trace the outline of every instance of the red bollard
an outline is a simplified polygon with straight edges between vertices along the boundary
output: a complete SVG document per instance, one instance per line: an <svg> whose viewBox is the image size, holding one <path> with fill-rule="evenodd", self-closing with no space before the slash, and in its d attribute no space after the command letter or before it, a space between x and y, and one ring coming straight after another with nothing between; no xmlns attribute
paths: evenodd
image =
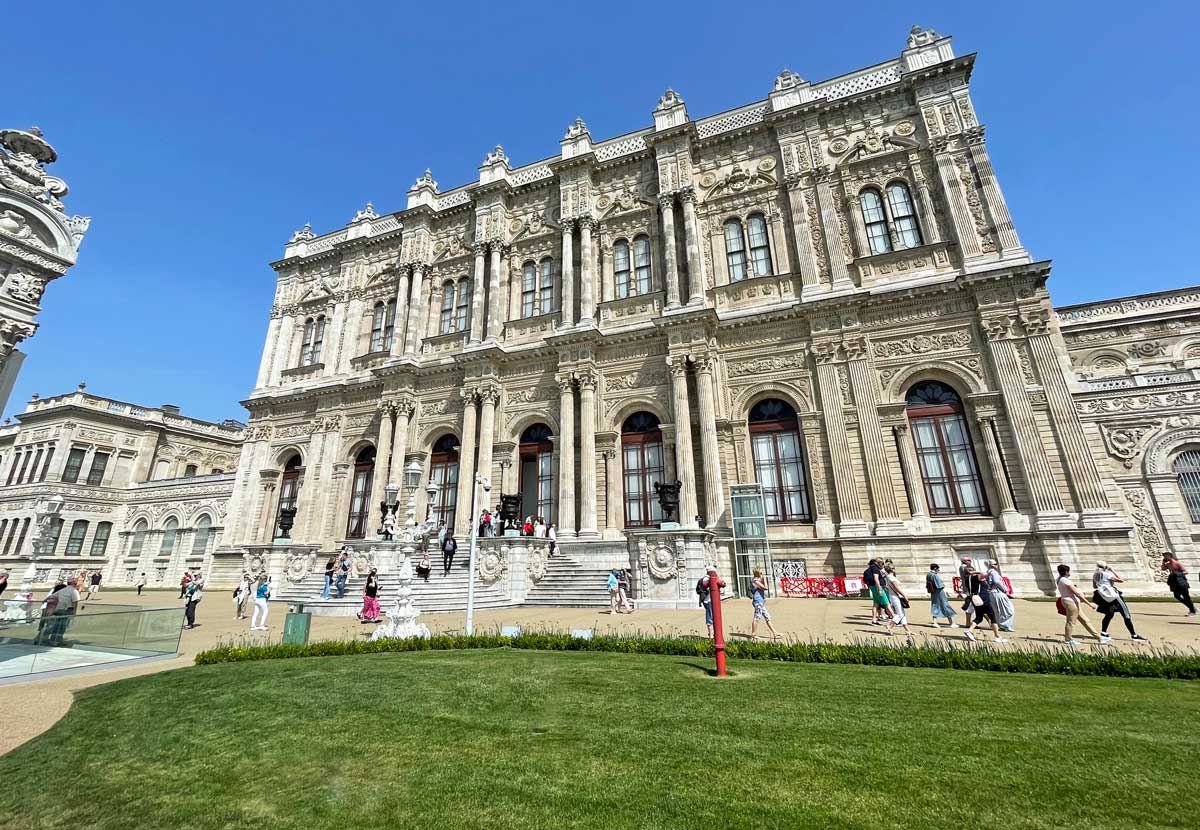
<svg viewBox="0 0 1200 830"><path fill-rule="evenodd" d="M714 642L717 676L726 678L725 641L723 631L723 625L721 605L721 588L726 587L726 582L719 577L714 567L709 566L706 580L710 593L713 616ZM713 590L714 580L717 588Z"/></svg>

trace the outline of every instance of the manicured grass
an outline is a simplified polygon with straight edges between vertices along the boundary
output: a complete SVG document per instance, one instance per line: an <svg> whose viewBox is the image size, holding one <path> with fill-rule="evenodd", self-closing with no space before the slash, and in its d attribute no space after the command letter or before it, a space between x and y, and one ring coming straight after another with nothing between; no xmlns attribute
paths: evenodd
<svg viewBox="0 0 1200 830"><path fill-rule="evenodd" d="M200 666L86 689L66 718L44 735L0 759L0 827L9 828L303 828L688 828L837 827L872 828L1032 827L1155 828L1195 826L1187 800L1195 781L1195 724L1200 722L1200 684L1174 681L935 671L905 668L733 661L730 680L710 678L711 661L702 658L492 649L272 660Z"/></svg>

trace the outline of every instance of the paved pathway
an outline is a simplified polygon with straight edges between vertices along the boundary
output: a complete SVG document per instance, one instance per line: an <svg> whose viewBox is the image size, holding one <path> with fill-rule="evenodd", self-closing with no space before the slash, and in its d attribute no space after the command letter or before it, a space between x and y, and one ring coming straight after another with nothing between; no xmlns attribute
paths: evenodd
<svg viewBox="0 0 1200 830"><path fill-rule="evenodd" d="M210 591L197 610L198 628L183 631L179 657L144 664L0 686L0 755L41 733L65 714L76 690L128 677L192 665L195 654L221 641L240 639L264 643L280 637L283 607L272 604L269 632L249 632L249 621L234 621L232 598L223 591ZM702 610L642 610L630 615L610 616L606 610L575 608L515 608L480 611L476 616L476 630L494 630L503 625L562 630L585 627L600 632L632 632L704 635ZM858 600L776 599L768 602L778 631L796 639L889 640L880 627L870 625L868 602ZM1200 651L1200 617L1185 618L1183 606L1173 602L1132 602L1131 607L1138 632L1151 640L1146 646L1131 642L1118 616L1110 627L1117 648L1169 647ZM1015 600L1017 632L1010 636L1015 647L1050 646L1061 641L1062 623L1053 603ZM351 618L314 617L310 637L314 640L368 636L372 627ZM927 602L918 598L909 616L918 641L932 639L962 642L962 631L930 626ZM108 590L96 604L107 602L157 607L183 606L175 592L151 591L138 599L132 591ZM726 628L730 639L748 638L752 613L748 599L725 602ZM462 631L464 614L426 614L420 618L435 632ZM1089 610L1089 616L1098 628L1099 618ZM1094 640L1084 648L1095 649Z"/></svg>

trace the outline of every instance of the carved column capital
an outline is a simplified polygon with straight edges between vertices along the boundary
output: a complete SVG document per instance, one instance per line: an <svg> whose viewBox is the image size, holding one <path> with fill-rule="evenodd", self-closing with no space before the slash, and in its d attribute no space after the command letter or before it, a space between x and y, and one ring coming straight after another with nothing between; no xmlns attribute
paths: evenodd
<svg viewBox="0 0 1200 830"><path fill-rule="evenodd" d="M714 371L717 363L717 357L713 354L706 352L693 356L693 363L697 374L707 374L711 375Z"/></svg>
<svg viewBox="0 0 1200 830"><path fill-rule="evenodd" d="M578 371L577 375L577 381L580 391L586 390L595 391L597 385L598 379L597 373L594 369L589 368Z"/></svg>
<svg viewBox="0 0 1200 830"><path fill-rule="evenodd" d="M471 249L476 258L485 256L488 248L488 243L484 241L474 242Z"/></svg>
<svg viewBox="0 0 1200 830"><path fill-rule="evenodd" d="M579 216L574 220L576 224L581 230L586 229L590 232L594 232L598 227L598 221L593 217L589 215Z"/></svg>
<svg viewBox="0 0 1200 830"><path fill-rule="evenodd" d="M837 360L838 352L838 344L831 341L818 341L813 344L812 351L816 363L821 364L829 364L833 363Z"/></svg>
<svg viewBox="0 0 1200 830"><path fill-rule="evenodd" d="M479 400L485 404L499 405L502 395L501 389L498 385L490 384L486 384L478 388L477 392Z"/></svg>
<svg viewBox="0 0 1200 830"><path fill-rule="evenodd" d="M1029 336L1039 335L1048 333L1050 320L1050 314L1048 310L1043 308L1033 308L1020 311L1020 321L1025 334Z"/></svg>
<svg viewBox="0 0 1200 830"><path fill-rule="evenodd" d="M407 417L411 417L416 411L416 401L412 398L406 396L395 401L394 406L397 414Z"/></svg>
<svg viewBox="0 0 1200 830"><path fill-rule="evenodd" d="M679 197L682 202L696 204L697 199L694 187L690 184L681 188L679 192Z"/></svg>
<svg viewBox="0 0 1200 830"><path fill-rule="evenodd" d="M1012 329L1015 321L1013 316L1008 314L998 314L982 317L980 321L988 340L995 341L1012 338Z"/></svg>
<svg viewBox="0 0 1200 830"><path fill-rule="evenodd" d="M465 406L472 406L480 400L480 390L476 387L465 387L460 390L460 394Z"/></svg>
<svg viewBox="0 0 1200 830"><path fill-rule="evenodd" d="M660 208L664 211L673 210L675 196L674 192L665 192L658 194L657 199Z"/></svg>
<svg viewBox="0 0 1200 830"><path fill-rule="evenodd" d="M574 218L564 218L560 222L561 228L564 234L572 232L577 224L577 220Z"/></svg>
<svg viewBox="0 0 1200 830"><path fill-rule="evenodd" d="M892 430L897 437L903 437L909 431L909 423L906 419L901 421L898 421L892 424Z"/></svg>
<svg viewBox="0 0 1200 830"><path fill-rule="evenodd" d="M574 378L573 373L565 372L556 374L555 381L559 389L561 394L568 394L572 392L574 387Z"/></svg>
<svg viewBox="0 0 1200 830"><path fill-rule="evenodd" d="M687 367L687 355L680 354L668 355L666 359L667 366L673 377L677 378L686 377Z"/></svg>
<svg viewBox="0 0 1200 830"><path fill-rule="evenodd" d="M842 346L847 360L851 360L866 359L868 355L868 345L865 337L859 336L844 339Z"/></svg>

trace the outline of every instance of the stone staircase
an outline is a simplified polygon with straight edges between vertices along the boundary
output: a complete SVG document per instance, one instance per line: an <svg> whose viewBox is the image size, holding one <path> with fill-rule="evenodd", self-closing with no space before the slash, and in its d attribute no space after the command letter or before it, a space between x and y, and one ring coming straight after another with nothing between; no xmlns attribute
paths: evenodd
<svg viewBox="0 0 1200 830"><path fill-rule="evenodd" d="M428 582L416 577L412 584L414 603L421 613L430 613L464 611L467 603L468 585L468 557L459 554L448 576L443 576L440 561L435 562ZM288 604L303 603L304 610L319 616L353 616L361 610L365 575L348 579L344 599L338 600L333 592L328 600L321 600L320 595L324 586L324 570L310 574L302 583L279 589L272 600ZM500 583L489 585L477 580L475 587L475 609L507 607L514 604L509 596L499 587ZM399 578L394 574L380 575L379 598L382 610L386 612L396 595Z"/></svg>
<svg viewBox="0 0 1200 830"><path fill-rule="evenodd" d="M551 557L547 562L546 572L542 579L530 588L523 604L529 606L603 607L609 605L607 581L611 569L566 552L567 547L562 554Z"/></svg>

